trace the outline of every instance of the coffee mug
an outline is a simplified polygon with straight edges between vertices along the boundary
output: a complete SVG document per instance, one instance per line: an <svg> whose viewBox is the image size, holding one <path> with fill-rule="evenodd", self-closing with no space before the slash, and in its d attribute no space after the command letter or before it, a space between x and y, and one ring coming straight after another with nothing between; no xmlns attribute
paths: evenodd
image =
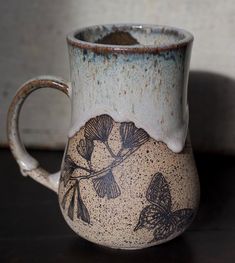
<svg viewBox="0 0 235 263"><path fill-rule="evenodd" d="M92 242L109 247L123 249L138 249L166 242L181 234L190 224L195 216L199 201L199 182L188 133L188 117L187 88L190 58L193 36L185 30L165 26L124 24L92 26L78 30L68 35L67 39L70 59L71 84L55 77L43 76L27 81L17 92L9 109L8 118L8 135L10 148L24 176L29 176L57 193L62 214L70 227L80 236ZM60 173L50 174L42 168L36 160L27 153L20 139L18 128L19 113L25 98L36 89L49 87L60 90L69 97L72 105L72 114L67 143Z"/></svg>

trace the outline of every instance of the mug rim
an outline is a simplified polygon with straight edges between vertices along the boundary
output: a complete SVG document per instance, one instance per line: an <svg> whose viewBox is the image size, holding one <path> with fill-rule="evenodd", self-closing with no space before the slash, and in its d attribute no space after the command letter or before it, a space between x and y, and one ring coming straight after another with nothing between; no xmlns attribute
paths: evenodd
<svg viewBox="0 0 235 263"><path fill-rule="evenodd" d="M80 28L71 32L67 36L67 43L71 46L89 50L98 53L142 53L158 53L164 51L168 51L178 49L184 47L193 42L194 38L192 34L188 31L181 28L165 25L144 24L138 23L140 24L132 23L120 23L116 24L109 24L93 25ZM157 30L161 33L167 32L174 34L183 35L183 38L175 41L175 42L170 44L154 45L122 45L104 44L92 42L87 41L76 38L76 35L86 31L101 27L108 27L118 31L118 29L126 30L137 29L153 29Z"/></svg>

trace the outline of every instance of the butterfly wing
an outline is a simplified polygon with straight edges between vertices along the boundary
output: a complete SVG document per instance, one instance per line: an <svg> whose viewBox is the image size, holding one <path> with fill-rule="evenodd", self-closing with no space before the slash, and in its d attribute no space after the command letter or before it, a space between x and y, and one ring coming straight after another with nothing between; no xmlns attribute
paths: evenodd
<svg viewBox="0 0 235 263"><path fill-rule="evenodd" d="M171 196L169 186L163 175L160 173L156 173L153 177L151 182L147 190L146 197L149 202L156 205L157 206L161 209L165 210L166 211L170 211L171 209Z"/></svg>
<svg viewBox="0 0 235 263"><path fill-rule="evenodd" d="M189 208L185 208L187 209L183 209L177 210L173 213L174 219L175 222L177 227L177 231L183 231L186 227L190 225L193 220L194 216L194 210Z"/></svg>
<svg viewBox="0 0 235 263"><path fill-rule="evenodd" d="M162 218L157 224L153 234L154 235L154 239L151 241L154 242L164 240L168 238L173 234L175 233L176 226L173 221L174 220L164 220L164 218Z"/></svg>
<svg viewBox="0 0 235 263"><path fill-rule="evenodd" d="M153 229L155 228L162 232L165 224L166 228L164 231L167 233L168 219L165 220L165 215L170 214L171 212L171 197L169 187L167 182L161 173L156 173L153 177L147 190L146 197L151 204L147 206L141 211L138 223L136 227L135 226L135 231L141 228Z"/></svg>
<svg viewBox="0 0 235 263"><path fill-rule="evenodd" d="M142 228L146 228L150 230L155 228L160 220L161 220L161 213L158 212L157 206L153 205L148 205L150 206L146 206L141 212L139 218L139 220L134 230L135 231Z"/></svg>

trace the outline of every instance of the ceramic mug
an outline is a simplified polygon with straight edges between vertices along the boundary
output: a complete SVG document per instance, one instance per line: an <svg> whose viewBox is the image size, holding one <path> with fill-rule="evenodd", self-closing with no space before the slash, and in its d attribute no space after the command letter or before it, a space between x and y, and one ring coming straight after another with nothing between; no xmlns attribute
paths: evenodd
<svg viewBox="0 0 235 263"><path fill-rule="evenodd" d="M9 110L8 119L8 137L11 150L19 165L23 175L29 176L58 193L60 208L67 223L78 235L92 242L109 247L125 249L138 249L162 243L174 238L183 232L193 220L199 203L199 182L188 135L188 115L187 92L189 65L193 37L188 31L165 26L124 24L126 25L115 25L93 26L81 29L68 35L67 39L70 59L71 84L55 77L47 76L38 77L23 84L15 96ZM18 125L19 113L24 100L34 90L49 87L63 91L70 99L72 106L72 116L67 145L62 163L61 172L51 175L42 168L35 159L28 154L19 138Z"/></svg>

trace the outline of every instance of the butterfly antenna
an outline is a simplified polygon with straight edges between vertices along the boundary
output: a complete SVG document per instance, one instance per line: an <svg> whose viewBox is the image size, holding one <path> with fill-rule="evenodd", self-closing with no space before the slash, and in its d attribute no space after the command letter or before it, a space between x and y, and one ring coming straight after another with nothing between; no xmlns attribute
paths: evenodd
<svg viewBox="0 0 235 263"><path fill-rule="evenodd" d="M134 231L136 231L142 228L143 227L140 221L139 221L135 228L134 227Z"/></svg>

